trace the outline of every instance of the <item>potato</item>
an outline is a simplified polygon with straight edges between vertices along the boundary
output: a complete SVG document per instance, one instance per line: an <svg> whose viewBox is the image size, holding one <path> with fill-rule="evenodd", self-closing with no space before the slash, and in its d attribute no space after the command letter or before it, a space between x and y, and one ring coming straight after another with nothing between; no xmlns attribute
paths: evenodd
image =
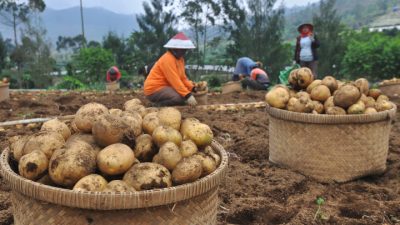
<svg viewBox="0 0 400 225"><path fill-rule="evenodd" d="M361 101L359 101L359 102L349 107L347 111L348 114L364 114L365 108L365 104Z"/></svg>
<svg viewBox="0 0 400 225"><path fill-rule="evenodd" d="M123 182L124 181L138 191L145 190L157 189L171 187L172 185L172 178L170 173L168 169L163 166L159 164L153 163L141 163L135 165L126 172L123 178Z"/></svg>
<svg viewBox="0 0 400 225"><path fill-rule="evenodd" d="M301 88L298 86L298 82L297 73L299 70L300 69L294 69L296 70L292 70L290 74L289 73L288 81L291 86L295 89L297 90Z"/></svg>
<svg viewBox="0 0 400 225"><path fill-rule="evenodd" d="M47 171L49 163L49 161L45 153L39 150L36 150L32 152L21 157L19 162L18 169L19 173L21 176L30 180L36 180L42 176Z"/></svg>
<svg viewBox="0 0 400 225"><path fill-rule="evenodd" d="M368 95L369 91L369 84L368 80L364 78L361 78L355 81L355 86L359 89L362 94Z"/></svg>
<svg viewBox="0 0 400 225"><path fill-rule="evenodd" d="M104 114L109 114L109 112L107 108L103 105L98 103L88 103L80 108L77 112L74 119L74 122L77 128L81 131L86 133L90 133L92 130L92 126L97 117Z"/></svg>
<svg viewBox="0 0 400 225"><path fill-rule="evenodd" d="M203 171L202 164L200 159L196 157L187 157L189 158L185 158L179 162L175 168L172 173L172 177L173 183L177 184L181 184L190 183L195 181L201 177Z"/></svg>
<svg viewBox="0 0 400 225"><path fill-rule="evenodd" d="M334 95L334 102L335 106L338 106L344 109L346 109L352 105L356 103L357 103L361 96L361 92L359 90L356 86L350 84L346 84L339 89L337 91Z"/></svg>
<svg viewBox="0 0 400 225"><path fill-rule="evenodd" d="M305 89L314 81L314 77L312 72L309 68L303 67L304 68L300 68L297 72L297 82L299 87L303 89Z"/></svg>
<svg viewBox="0 0 400 225"><path fill-rule="evenodd" d="M152 113L156 112L157 114L159 111L159 109L154 107L148 107L150 108L146 108L145 111L146 115Z"/></svg>
<svg viewBox="0 0 400 225"><path fill-rule="evenodd" d="M180 152L181 156L185 158L185 157L189 157L193 155L198 152L198 149L196 145L193 141L189 140L186 140L182 142L180 146Z"/></svg>
<svg viewBox="0 0 400 225"><path fill-rule="evenodd" d="M313 110L319 114L323 114L325 110L324 107L324 106L321 102L317 101L313 101L312 103L314 107L313 106Z"/></svg>
<svg viewBox="0 0 400 225"><path fill-rule="evenodd" d="M56 150L50 160L49 165L49 174L53 182L61 186L67 187L71 187L78 181L82 178L95 172L96 168L96 153L89 144L82 142L74 142L70 146Z"/></svg>
<svg viewBox="0 0 400 225"><path fill-rule="evenodd" d="M74 120L72 120L69 127L70 127L71 134L77 133L81 132L77 127Z"/></svg>
<svg viewBox="0 0 400 225"><path fill-rule="evenodd" d="M325 101L324 105L324 109L326 112L328 108L336 106L334 104L334 100L332 95L331 97L330 97Z"/></svg>
<svg viewBox="0 0 400 225"><path fill-rule="evenodd" d="M144 134L136 138L136 143L134 151L135 155L136 159L137 158L142 162L148 162L152 161L152 158L156 155L158 150L153 142L152 137L148 134Z"/></svg>
<svg viewBox="0 0 400 225"><path fill-rule="evenodd" d="M123 144L117 143L118 144L113 144L100 151L97 156L97 165L100 171L105 174L113 176L114 175L119 175L125 173L133 164L135 160L135 156L133 150L128 146Z"/></svg>
<svg viewBox="0 0 400 225"><path fill-rule="evenodd" d="M218 166L221 162L221 158L219 154L217 154L211 146L207 146L204 150L204 153L212 157L216 163L217 165Z"/></svg>
<svg viewBox="0 0 400 225"><path fill-rule="evenodd" d="M266 94L265 98L267 103L272 107L282 109L286 108L286 106L289 100L290 96L289 90L282 87L274 87L273 89Z"/></svg>
<svg viewBox="0 0 400 225"><path fill-rule="evenodd" d="M380 112L392 109L394 107L392 102L385 100L379 100L379 97L378 100L375 105L375 109L379 112Z"/></svg>
<svg viewBox="0 0 400 225"><path fill-rule="evenodd" d="M63 122L58 119L52 119L42 124L41 131L56 132L61 134L64 138L64 140L66 140L71 136L71 132L67 125Z"/></svg>
<svg viewBox="0 0 400 225"><path fill-rule="evenodd" d="M30 136L28 140L24 146L22 155L25 155L30 153L36 150L39 150L45 153L48 159L50 159L52 155L55 150L61 148L65 143L65 141L62 135L58 133L54 132L40 132Z"/></svg>
<svg viewBox="0 0 400 225"><path fill-rule="evenodd" d="M120 115L124 112L120 109L110 109L109 112L111 115L122 116Z"/></svg>
<svg viewBox="0 0 400 225"><path fill-rule="evenodd" d="M323 85L319 85L314 88L313 89L311 93L311 99L315 101L325 102L330 96L331 98L331 93L329 88L327 86Z"/></svg>
<svg viewBox="0 0 400 225"><path fill-rule="evenodd" d="M367 114L375 114L379 112L375 109L376 108L371 107L368 107L365 111L364 113Z"/></svg>
<svg viewBox="0 0 400 225"><path fill-rule="evenodd" d="M343 108L335 106L334 107L330 107L326 110L326 114L329 115L346 115L346 111Z"/></svg>
<svg viewBox="0 0 400 225"><path fill-rule="evenodd" d="M381 90L377 89L370 89L368 95L369 96L375 99L376 101L381 94L382 94Z"/></svg>
<svg viewBox="0 0 400 225"><path fill-rule="evenodd" d="M191 140L199 147L203 147L211 144L213 139L213 133L211 129L208 125L201 123L193 123L187 131L184 137L185 140Z"/></svg>
<svg viewBox="0 0 400 225"><path fill-rule="evenodd" d="M177 145L172 142L168 142L161 146L161 147L158 154L157 154L153 160L153 162L158 163L164 166L169 170L173 170L182 158L180 151Z"/></svg>
<svg viewBox="0 0 400 225"><path fill-rule="evenodd" d="M202 164L202 176L206 176L210 174L216 170L217 166L217 165L213 158L212 157L200 152L192 156L192 157L196 158L200 160Z"/></svg>
<svg viewBox="0 0 400 225"><path fill-rule="evenodd" d="M292 98L289 101L287 105L287 107L288 111L302 113L310 113L313 109L313 105L311 101L311 100L306 97L303 96L302 99Z"/></svg>
<svg viewBox="0 0 400 225"><path fill-rule="evenodd" d="M165 143L168 142L172 142L179 146L181 144L182 140L182 136L179 131L178 131L171 127L167 126L158 126L153 132L153 133L152 137L155 144L160 147L161 146Z"/></svg>
<svg viewBox="0 0 400 225"><path fill-rule="evenodd" d="M23 155L23 151L25 144L29 138L29 136L15 136L17 137L10 138L10 152L13 157L18 162Z"/></svg>
<svg viewBox="0 0 400 225"><path fill-rule="evenodd" d="M300 99L301 98L307 99L310 100L311 98L310 94L306 93L308 92L301 91L296 94L296 98Z"/></svg>
<svg viewBox="0 0 400 225"><path fill-rule="evenodd" d="M135 112L139 114L142 118L146 115L146 108L142 105L132 105L127 108L125 108L125 111L128 112Z"/></svg>
<svg viewBox="0 0 400 225"><path fill-rule="evenodd" d="M322 83L322 80L314 80L307 88L307 90L306 88L307 93L311 94L312 89L313 89L319 85L323 84Z"/></svg>
<svg viewBox="0 0 400 225"><path fill-rule="evenodd" d="M93 125L92 129L92 133L95 140L98 145L102 147L106 147L113 144L123 142L123 140L129 142L133 142L134 138L134 135L129 128L129 127L121 117L116 116L108 114L106 114L98 117L98 118Z"/></svg>
<svg viewBox="0 0 400 225"><path fill-rule="evenodd" d="M364 102L364 103L366 107L367 108L374 107L376 102L374 98L372 97L367 97L365 101Z"/></svg>
<svg viewBox="0 0 400 225"><path fill-rule="evenodd" d="M180 131L183 136L185 136L187 134L187 130L190 128L193 123L200 123L200 121L198 119L194 118L187 118L183 120L181 126Z"/></svg>
<svg viewBox="0 0 400 225"><path fill-rule="evenodd" d="M146 133L152 135L154 130L159 126L161 125L160 121L158 117L158 113L154 112L155 113L150 113L146 115L143 119L143 129L145 132Z"/></svg>
<svg viewBox="0 0 400 225"><path fill-rule="evenodd" d="M127 192L136 192L136 191L132 186L128 185L125 181L119 180L113 180L107 184L106 188L101 191L104 192L122 192L120 193Z"/></svg>
<svg viewBox="0 0 400 225"><path fill-rule="evenodd" d="M174 129L179 131L181 126L182 117L180 111L174 108L170 107L165 107L167 108L162 108L157 114L161 125L168 126L174 128Z"/></svg>
<svg viewBox="0 0 400 225"><path fill-rule="evenodd" d="M135 108L135 106L139 105L143 105L140 99L135 98L133 99L132 99L128 101L125 102L123 108L126 111L132 111L129 109Z"/></svg>
<svg viewBox="0 0 400 225"><path fill-rule="evenodd" d="M101 150L101 147L98 145L97 144L93 136L93 135L88 134L84 133L77 133L73 135L66 141L65 147L66 145L67 147L76 142L82 141L90 145L93 149L93 150L97 151L97 152Z"/></svg>
<svg viewBox="0 0 400 225"><path fill-rule="evenodd" d="M326 76L322 81L321 84L327 86L329 89L331 93L332 93L338 89L338 83L336 79L334 77L330 76Z"/></svg>
<svg viewBox="0 0 400 225"><path fill-rule="evenodd" d="M95 192L99 192L105 189L107 185L108 182L101 176L96 174L92 174L82 178L74 185L73 190L76 191L84 191Z"/></svg>
<svg viewBox="0 0 400 225"><path fill-rule="evenodd" d="M385 101L389 101L389 97L385 95L381 94L383 95L381 95L377 98L376 102Z"/></svg>
<svg viewBox="0 0 400 225"><path fill-rule="evenodd" d="M296 90L292 89L291 90L290 88L289 93L290 98L295 97L297 97L297 94Z"/></svg>

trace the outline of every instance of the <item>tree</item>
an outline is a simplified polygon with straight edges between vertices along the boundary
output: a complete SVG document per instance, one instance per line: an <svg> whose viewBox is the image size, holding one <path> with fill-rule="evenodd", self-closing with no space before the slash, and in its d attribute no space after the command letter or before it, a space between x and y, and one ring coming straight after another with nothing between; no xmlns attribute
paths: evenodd
<svg viewBox="0 0 400 225"><path fill-rule="evenodd" d="M2 0L0 3L0 14L1 20L4 25L9 26L13 28L14 36L14 40L15 46L18 46L17 29L19 24L25 23L29 20L29 16L32 12L36 10L40 12L44 11L46 6L43 0L30 0L26 2L21 3L17 3L16 0Z"/></svg>
<svg viewBox="0 0 400 225"><path fill-rule="evenodd" d="M129 49L135 54L130 57L135 60L135 64L139 66L155 62L165 51L164 46L169 39L174 36L177 32L175 28L177 21L176 15L171 7L172 2L169 0L152 0L150 4L147 2L143 2L144 14L137 15L137 20L139 27L139 31L135 31L131 36L129 42Z"/></svg>
<svg viewBox="0 0 400 225"><path fill-rule="evenodd" d="M193 31L195 37L195 41L196 49L194 54L196 59L197 66L204 65L205 61L207 46L208 37L207 35L208 25L215 25L216 19L221 13L221 7L219 1L207 0L181 0L181 4L183 5L183 10L180 16L186 21ZM202 47L203 51L201 53L200 45L204 45Z"/></svg>
<svg viewBox="0 0 400 225"><path fill-rule="evenodd" d="M103 48L110 50L113 54L116 61L117 65L123 69L126 69L126 64L128 63L124 60L126 59L128 54L131 54L127 50L126 42L123 37L118 37L118 35L112 32L110 32L103 38L103 42L102 44Z"/></svg>
<svg viewBox="0 0 400 225"><path fill-rule="evenodd" d="M223 0L222 4L224 11L226 24L225 28L230 34L230 38L231 42L227 48L227 56L231 59L230 63L234 64L238 58L246 56L265 63L267 71L272 79L276 81L280 70L290 62L291 50L289 44L284 44L282 39L284 28L284 7L274 8L277 0L247 0L247 9L239 4L237 0Z"/></svg>
<svg viewBox="0 0 400 225"><path fill-rule="evenodd" d="M86 43L86 41L82 35L78 35L74 37L67 37L59 36L56 43L56 47L57 51L67 50L72 50L73 53L77 53L83 46L83 43Z"/></svg>
<svg viewBox="0 0 400 225"><path fill-rule="evenodd" d="M0 35L0 75L2 71L5 67L7 54L7 48L6 43L1 34Z"/></svg>
<svg viewBox="0 0 400 225"><path fill-rule="evenodd" d="M111 51L100 47L93 48L82 48L79 53L79 54L74 57L74 69L71 69L71 71L80 71L71 75L77 78L82 82L86 84L93 84L104 81L106 72L109 68L115 64L114 58Z"/></svg>
<svg viewBox="0 0 400 225"><path fill-rule="evenodd" d="M315 26L316 34L321 44L319 51L319 73L322 75L332 75L339 76L339 72L341 68L341 62L344 54L345 48L345 43L341 35L345 28L341 22L341 18L339 17L335 8L336 0L320 0L320 9L318 14L314 15L313 22Z"/></svg>

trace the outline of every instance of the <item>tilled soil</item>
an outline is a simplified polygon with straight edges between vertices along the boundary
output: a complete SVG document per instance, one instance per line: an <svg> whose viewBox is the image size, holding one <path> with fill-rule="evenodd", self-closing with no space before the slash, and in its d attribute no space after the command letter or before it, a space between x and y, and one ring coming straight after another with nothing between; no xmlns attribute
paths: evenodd
<svg viewBox="0 0 400 225"><path fill-rule="evenodd" d="M199 111L188 108L182 109L184 117L195 117L211 126L217 139L229 153L230 159L228 174L225 181L220 190L221 204L218 217L219 224L241 224L245 225L268 224L400 224L400 125L395 123L390 140L390 152L388 157L387 170L383 175L366 178L343 184L322 184L295 172L275 166L268 162L268 117L263 109L234 112L221 112ZM111 108L121 108L125 101L134 97L138 97L144 100L141 94L129 93L110 95L99 93L69 93L46 92L33 95L22 93L13 94L11 101L0 103L0 121L56 115L65 115L72 114L83 104L93 101L100 102ZM232 103L256 101L261 101L266 93L256 92L235 94L209 96L209 103ZM8 186L3 181L0 185L0 224L12 224L12 210L10 206ZM30 129L23 127L19 129L14 128L0 132L0 146L2 150L7 144L7 137L35 132L38 128ZM321 209L322 218L314 218L318 207L315 201L317 197L324 197L325 203Z"/></svg>

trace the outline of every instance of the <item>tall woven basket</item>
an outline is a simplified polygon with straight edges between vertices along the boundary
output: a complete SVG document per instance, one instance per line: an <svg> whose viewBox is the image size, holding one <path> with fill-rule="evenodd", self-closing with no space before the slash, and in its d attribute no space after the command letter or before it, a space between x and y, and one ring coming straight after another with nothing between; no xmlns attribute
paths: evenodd
<svg viewBox="0 0 400 225"><path fill-rule="evenodd" d="M273 163L284 166L311 177L321 182L345 182L369 175L378 174L385 171L389 145L389 136L393 120L396 114L396 105L392 110L372 115L317 115L296 113L278 109L267 106L267 111L270 115L269 120L269 160Z"/></svg>
<svg viewBox="0 0 400 225"><path fill-rule="evenodd" d="M6 84L0 84L0 102L7 100L10 98L9 89L9 83L4 83Z"/></svg>
<svg viewBox="0 0 400 225"><path fill-rule="evenodd" d="M225 176L228 163L228 157L222 146L215 142L211 145L221 156L221 164L215 172L193 183L170 188L132 193L110 193L78 192L44 185L22 178L12 170L9 161L9 149L3 152L0 159L1 173L4 179L10 184L12 191L12 201L15 225L86 225L90 224L97 225L209 225L216 224L219 203L218 194L218 187Z"/></svg>
<svg viewBox="0 0 400 225"><path fill-rule="evenodd" d="M395 84L390 84L380 85L379 88L382 92L384 94L390 97L391 98L400 98L400 83L393 83Z"/></svg>

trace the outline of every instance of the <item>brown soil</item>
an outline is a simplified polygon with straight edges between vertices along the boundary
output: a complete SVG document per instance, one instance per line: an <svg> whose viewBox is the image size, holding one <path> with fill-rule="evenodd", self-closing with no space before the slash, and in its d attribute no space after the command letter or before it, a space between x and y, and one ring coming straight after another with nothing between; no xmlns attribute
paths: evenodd
<svg viewBox="0 0 400 225"><path fill-rule="evenodd" d="M374 176L343 184L322 184L300 174L272 165L268 161L268 117L263 109L234 112L217 112L195 111L186 107L183 111L185 117L196 117L206 123L211 125L217 139L226 149L230 154L230 162L228 175L220 190L221 204L218 219L220 224L241 224L245 225L266 224L394 224L400 224L400 125L395 123L390 140L390 152L388 157L387 170L382 176ZM142 95L133 93L116 95L77 93L51 93L47 92L34 95L22 94L13 94L13 100L0 104L0 121L19 119L26 117L45 117L51 115L65 115L74 113L82 104L92 101L103 103L108 107L121 108L124 101L136 96L142 99ZM264 93L254 92L237 94L211 96L208 100L212 103L221 103L259 101L263 99ZM0 185L0 224L12 224L12 211L10 207L9 192L7 185L3 181ZM38 128L30 129L24 127L0 132L0 148L3 149L7 144L7 138L19 134L33 133ZM314 219L317 208L315 201L317 197L323 197L326 201L322 208L323 219Z"/></svg>

